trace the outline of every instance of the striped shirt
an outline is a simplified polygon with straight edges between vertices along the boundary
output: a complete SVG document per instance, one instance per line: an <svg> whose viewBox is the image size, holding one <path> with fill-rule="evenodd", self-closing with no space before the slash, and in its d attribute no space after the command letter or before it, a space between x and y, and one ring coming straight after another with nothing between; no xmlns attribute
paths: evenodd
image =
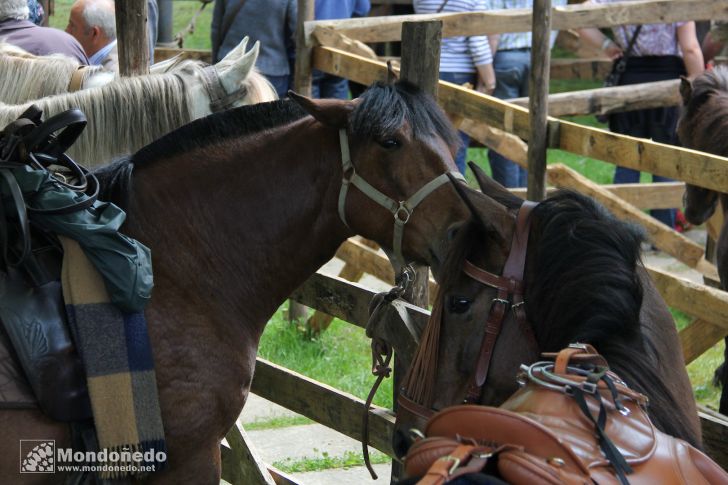
<svg viewBox="0 0 728 485"><path fill-rule="evenodd" d="M530 48L532 44L532 33L530 32L506 33L500 35L498 46L498 50L509 50ZM531 9L533 4L533 0L487 0L483 2L488 10L515 9ZM567 4L567 0L552 0L552 6L562 6ZM557 33L557 31L551 32L551 47L554 44Z"/></svg>
<svg viewBox="0 0 728 485"><path fill-rule="evenodd" d="M446 72L467 73L476 72L476 66L492 63L492 56L487 36L461 36L444 38L441 43L440 72ZM487 0L449 0L441 12L469 12L486 10ZM443 4L443 0L413 0L415 13L420 14L436 13Z"/></svg>

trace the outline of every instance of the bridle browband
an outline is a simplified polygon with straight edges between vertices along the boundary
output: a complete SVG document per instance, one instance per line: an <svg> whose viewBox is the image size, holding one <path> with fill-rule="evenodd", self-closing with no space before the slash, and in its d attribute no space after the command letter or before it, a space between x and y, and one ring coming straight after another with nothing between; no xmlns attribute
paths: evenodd
<svg viewBox="0 0 728 485"><path fill-rule="evenodd" d="M346 217L346 200L350 184L354 186L370 199L391 212L394 218L393 245L392 249L394 253L390 258L397 273L407 265L402 252L402 244L404 227L410 219L415 208L434 191L442 185L449 182L448 173L460 180L465 181L464 176L457 171L443 173L426 184L405 201L397 201L387 196L372 186L357 173L351 159L346 129L340 129L339 134L342 164L342 182L338 202L338 212L342 222L349 227Z"/></svg>
<svg viewBox="0 0 728 485"><path fill-rule="evenodd" d="M525 201L519 209L509 254L505 263L502 275L497 275L483 269L466 260L462 269L468 276L481 283L497 290L496 297L492 300L474 372L470 381L464 403L474 404L479 402L485 385L494 349L507 314L508 308L512 310L516 321L529 341L528 344L538 352L538 347L533 329L527 323L524 305L524 274L530 228L530 214L537 202ZM397 401L400 408L422 419L428 419L435 411L426 404L419 403L404 394L404 390L400 390ZM433 318L441 318L441 315L435 315L433 309Z"/></svg>
<svg viewBox="0 0 728 485"><path fill-rule="evenodd" d="M246 86L242 85L237 89L230 93L227 92L221 82L219 74L214 65L204 67L201 71L203 83L210 98L210 108L213 113L225 110L234 107L236 102L245 96L248 90Z"/></svg>

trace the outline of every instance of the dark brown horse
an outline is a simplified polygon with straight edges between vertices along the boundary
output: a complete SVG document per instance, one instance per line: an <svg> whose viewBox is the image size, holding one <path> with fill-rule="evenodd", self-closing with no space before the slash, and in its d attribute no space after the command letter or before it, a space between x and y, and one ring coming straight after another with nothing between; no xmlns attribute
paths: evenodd
<svg viewBox="0 0 728 485"><path fill-rule="evenodd" d="M453 158L459 138L435 102L410 84L376 84L356 101L295 99L235 109L195 121L144 148L129 159L118 162L98 173L107 197L126 207L129 215L124 231L153 249L155 285L152 301L146 310L169 456L168 471L149 476L150 483L218 484L220 479L220 442L240 414L247 397L253 375L258 342L266 323L287 296L336 253L338 246L355 232L393 250L394 218L405 220L402 252L406 258L439 267L451 225L466 221L469 213L444 174L455 169ZM3 411L0 425L2 432L0 483L22 483L21 479L44 478L18 474L18 439L66 439L64 429L36 413ZM410 204L395 203L386 209L361 192L350 168L345 175L352 182L341 206L342 141L347 144L357 175L394 201L406 201L433 180L440 180L413 211ZM341 208L347 224L340 219Z"/></svg>
<svg viewBox="0 0 728 485"><path fill-rule="evenodd" d="M673 319L639 260L641 233L636 227L620 221L591 199L574 192L562 191L536 206L530 214L530 227L525 263L524 294L526 319L519 323L513 307L507 311L495 344L484 386L474 402L497 406L517 390L516 377L520 364L536 362L541 352L558 351L572 342L590 343L605 357L613 370L632 387L650 397L649 413L659 429L699 445L701 438L698 416ZM496 289L472 278L463 271L465 261L496 275L501 275L513 238L517 211L522 202L471 164L481 184L482 193L466 188L461 191L473 208L474 220L457 233L444 269L438 303L442 313L438 330L434 310L405 383L404 395L415 401L414 406L404 401L400 405L417 411L439 409L462 402L468 394L484 337L486 319L496 298ZM402 454L408 446L410 428L422 429L423 419L406 410L398 415L394 446ZM439 349L433 352L435 346L422 343L439 341Z"/></svg>
<svg viewBox="0 0 728 485"><path fill-rule="evenodd" d="M681 86L684 108L684 112L678 126L678 135L681 143L685 147L728 157L728 67L719 66L711 71L707 71L691 82L683 78ZM705 223L714 213L719 201L724 215L728 213L728 194L688 184L685 196L685 215L689 222L696 225ZM728 287L728 221L725 217L716 244L716 259L721 288L725 291ZM716 379L723 387L720 403L720 412L728 415L728 370L725 363L716 372ZM728 344L725 351L725 359L728 360Z"/></svg>

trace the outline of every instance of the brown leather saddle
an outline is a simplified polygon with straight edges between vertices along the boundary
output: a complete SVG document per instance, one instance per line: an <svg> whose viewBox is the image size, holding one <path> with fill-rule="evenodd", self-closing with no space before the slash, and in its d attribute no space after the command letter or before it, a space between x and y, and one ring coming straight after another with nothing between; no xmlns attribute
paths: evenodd
<svg viewBox="0 0 728 485"><path fill-rule="evenodd" d="M86 192L85 172L64 154L85 127L86 119L79 110L70 110L41 122L41 111L33 106L0 133L0 297L0 408L40 408L47 416L60 421L80 421L91 416L84 371L69 332L60 281L62 251L54 236L43 231L33 224L28 214L39 210L28 208L14 172L25 168L48 170L50 166L65 167L72 178L82 181L74 186L65 178L56 181L76 190ZM64 211L78 210L78 207L65 207ZM52 211L45 211L46 215L52 215Z"/></svg>
<svg viewBox="0 0 728 485"><path fill-rule="evenodd" d="M549 360L523 367L518 382L523 386L499 408L473 405L454 406L437 413L428 421L425 431L427 437L416 442L407 454L405 466L407 476L423 478L416 483L428 485L442 484L467 474L484 472L516 485L540 483L553 484L709 484L728 483L728 474L701 452L685 442L662 433L653 426L645 411L647 397L628 388L607 366L603 358L589 345L575 344L557 354L544 354Z"/></svg>

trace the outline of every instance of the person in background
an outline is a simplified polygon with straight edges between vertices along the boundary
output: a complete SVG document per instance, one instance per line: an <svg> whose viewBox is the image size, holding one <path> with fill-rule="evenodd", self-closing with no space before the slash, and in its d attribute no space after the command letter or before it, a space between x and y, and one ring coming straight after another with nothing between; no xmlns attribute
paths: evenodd
<svg viewBox="0 0 728 485"><path fill-rule="evenodd" d="M28 20L36 25L41 26L44 18L44 11L42 5L36 0L28 0L27 2L29 10L29 15Z"/></svg>
<svg viewBox="0 0 728 485"><path fill-rule="evenodd" d="M246 36L250 37L250 44L260 40L260 53L256 62L256 67L271 82L280 97L286 96L290 83L290 69L288 53L294 40L297 18L297 0L215 0L211 29L213 62L218 62Z"/></svg>
<svg viewBox="0 0 728 485"><path fill-rule="evenodd" d="M147 6L148 10L147 17L148 40L150 52L150 64L154 64L154 51L158 38L158 5L157 0L147 0Z"/></svg>
<svg viewBox="0 0 728 485"><path fill-rule="evenodd" d="M36 25L29 20L29 10L27 0L1 0L0 5L0 40L21 48L35 55L63 54L76 60L83 65L88 65L89 61L81 45L70 35L60 30Z"/></svg>
<svg viewBox="0 0 728 485"><path fill-rule="evenodd" d="M323 20L338 19L367 16L371 8L369 0L315 0L314 13L316 20ZM314 68L312 75L312 95L316 98L328 98L349 99L349 88L347 80L337 76L325 73Z"/></svg>
<svg viewBox="0 0 728 485"><path fill-rule="evenodd" d="M115 5L113 0L76 0L72 6L66 31L78 40L89 58L90 65L101 65L106 70L118 72L118 60L115 15Z"/></svg>
<svg viewBox="0 0 728 485"><path fill-rule="evenodd" d="M441 45L440 68L440 79L459 85L468 83L478 91L491 95L496 86L496 78L493 68L493 61L488 36L460 36L443 38ZM487 0L413 0L415 13L420 14L482 11L486 9ZM461 173L465 173L467 150L470 139L465 133L460 132L461 139L463 144L455 158L456 165Z"/></svg>
<svg viewBox="0 0 728 485"><path fill-rule="evenodd" d="M630 41L634 38L634 45L627 58L626 69L619 79L619 85L626 85L676 79L685 74L692 79L704 71L704 59L696 34L695 21L664 24L644 24L637 33L637 25L630 25L613 27L614 42L596 28L579 29L579 33L583 40L595 47L599 47L612 59L621 57L628 47ZM609 115L609 129L616 133L650 139L662 143L678 145L676 130L679 114L679 107L666 107L617 113ZM640 179L640 172L629 168L617 166L614 177L614 183L637 183ZM651 215L671 228L675 227L676 209L659 209L651 211ZM605 4L618 0L589 0L585 3ZM670 179L653 174L653 182L670 181Z"/></svg>
<svg viewBox="0 0 728 485"><path fill-rule="evenodd" d="M519 32L488 36L494 57L493 64L496 80L496 86L492 96L502 99L507 99L528 96L531 58L532 32ZM487 152L493 178L505 187L525 187L527 183L527 170L516 163L492 149ZM530 9L533 5L533 0L486 0L486 9L491 10L526 8ZM567 0L553 0L553 6L566 5ZM552 32L551 41L552 47L555 40L556 32Z"/></svg>

